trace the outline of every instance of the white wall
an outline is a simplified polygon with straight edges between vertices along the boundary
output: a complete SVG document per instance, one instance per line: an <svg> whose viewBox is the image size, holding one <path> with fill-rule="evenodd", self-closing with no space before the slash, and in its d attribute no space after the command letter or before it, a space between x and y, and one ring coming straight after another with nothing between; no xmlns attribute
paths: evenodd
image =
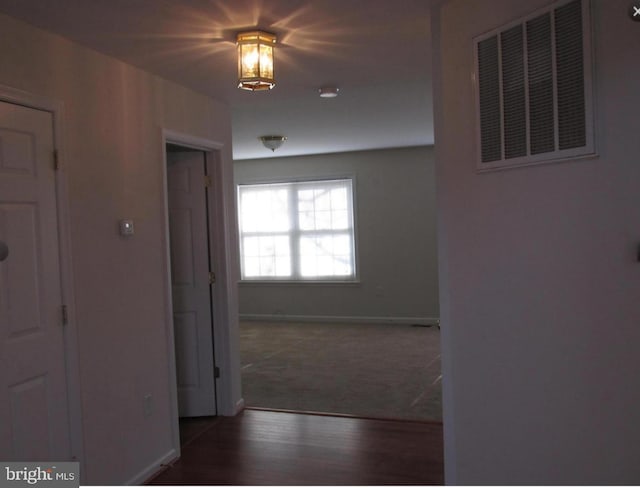
<svg viewBox="0 0 640 488"><path fill-rule="evenodd" d="M226 143L222 153L233 205L230 117L227 107L179 86L0 14L0 84L63 102L62 134L63 168L67 179L76 306L74 313L78 341L85 464L82 468L86 483L112 485L133 479L171 450L170 392L166 330L164 257L163 165L162 128ZM122 218L135 219L136 236L125 241L117 235L117 221ZM147 419L143 414L143 396L148 394L153 397L153 415ZM240 398L239 378L232 378L230 397ZM238 320L232 310L230 345L234 342L233 322Z"/></svg>
<svg viewBox="0 0 640 488"><path fill-rule="evenodd" d="M234 161L234 170L236 183L348 176L354 177L354 184L359 276L359 284L260 284L243 283L240 287L240 316L289 316L323 320L338 317L342 320L377 319L384 321L403 319L410 322L418 319L434 321L438 316L438 299L435 210L434 160L432 147L411 148L342 153L322 155Z"/></svg>
<svg viewBox="0 0 640 488"><path fill-rule="evenodd" d="M444 383L444 409L447 483L466 484L638 484L640 480L640 390L637 377L640 370L640 265L635 258L640 238L640 110L640 25L628 19L629 1L594 0L597 131L599 158L481 174L475 173L475 134L471 75L473 64L472 38L550 2L546 1L487 0L481 3L470 0L452 0L445 3L435 25L436 39L440 31L436 88L436 143Z"/></svg>

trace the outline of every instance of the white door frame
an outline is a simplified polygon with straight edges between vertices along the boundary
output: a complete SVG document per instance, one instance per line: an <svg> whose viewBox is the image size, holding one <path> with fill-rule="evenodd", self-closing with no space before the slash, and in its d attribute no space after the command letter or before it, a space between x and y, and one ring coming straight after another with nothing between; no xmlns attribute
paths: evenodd
<svg viewBox="0 0 640 488"><path fill-rule="evenodd" d="M227 246L228 220L225 198L225 193L221 151L225 144L162 128L162 143L163 165L162 171L163 191L164 230L163 234L164 262L163 267L165 295L166 333L169 362L169 375L172 440L175 453L180 456L179 418L173 319L172 295L170 269L168 182L166 154L166 144L169 143L203 151L206 155L207 174L212 176L211 192L208 199L209 211L209 237L212 247L211 251L212 265L217 277L216 283L212 288L214 330L213 331L215 364L221 369L220 377L215 380L218 411L218 415L235 415L241 406L234 402L232 380L234 373L230 329L232 325L230 319L236 311L230 310L230 302L231 288L238 285L229 281L231 263Z"/></svg>
<svg viewBox="0 0 640 488"><path fill-rule="evenodd" d="M58 169L55 173L56 205L57 209L61 291L63 303L67 306L68 322L64 329L65 360L68 410L72 460L80 462L80 483L84 485L84 450L82 428L81 387L79 369L78 336L73 279L69 216L67 175L65 162L64 137L64 108L62 102L33 94L0 84L0 101L7 102L51 113L53 118L53 137L58 159Z"/></svg>

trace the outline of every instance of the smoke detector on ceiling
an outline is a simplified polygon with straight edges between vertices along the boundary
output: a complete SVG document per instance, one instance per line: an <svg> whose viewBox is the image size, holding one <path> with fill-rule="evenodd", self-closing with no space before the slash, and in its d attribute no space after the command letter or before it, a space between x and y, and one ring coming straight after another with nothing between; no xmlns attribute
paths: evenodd
<svg viewBox="0 0 640 488"><path fill-rule="evenodd" d="M336 87L323 87L319 89L319 91L320 97L325 98L334 98L338 96L338 91L340 90Z"/></svg>

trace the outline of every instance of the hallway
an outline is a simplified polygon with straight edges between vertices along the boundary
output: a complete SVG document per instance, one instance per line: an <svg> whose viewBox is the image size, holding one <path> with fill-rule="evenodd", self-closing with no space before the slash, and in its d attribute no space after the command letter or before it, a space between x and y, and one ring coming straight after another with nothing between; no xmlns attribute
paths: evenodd
<svg viewBox="0 0 640 488"><path fill-rule="evenodd" d="M248 409L235 417L213 417L209 426L198 436L190 438L183 447L181 458L151 480L147 484L192 485L196 484L267 485L398 485L405 484L420 485L443 484L443 460L442 427L441 423L376 420L253 410Z"/></svg>

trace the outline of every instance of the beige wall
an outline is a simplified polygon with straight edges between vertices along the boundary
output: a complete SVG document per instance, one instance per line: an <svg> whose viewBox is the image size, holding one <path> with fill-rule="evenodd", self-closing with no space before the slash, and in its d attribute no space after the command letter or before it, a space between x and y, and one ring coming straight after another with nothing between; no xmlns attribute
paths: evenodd
<svg viewBox="0 0 640 488"><path fill-rule="evenodd" d="M73 275L76 304L75 314L80 364L82 423L86 463L83 467L86 483L109 485L123 483L136 477L171 449L171 428L165 302L165 227L163 205L163 153L161 127L225 143L222 154L228 180L226 184L231 189L230 118L227 107L208 98L0 14L0 84L62 102L62 162L68 186ZM134 218L136 233L132 239L122 239L117 232L117 221L123 218ZM147 419L143 416L143 395L153 396L153 415ZM239 384L236 380L232 395L239 399Z"/></svg>
<svg viewBox="0 0 640 488"><path fill-rule="evenodd" d="M438 317L438 297L435 204L434 155L433 146L340 153L322 155L235 161L234 166L236 184L303 179L345 177L354 177L354 200L359 282L355 284L298 284L242 283L240 287L240 312L243 317L311 320L405 322L436 322Z"/></svg>
<svg viewBox="0 0 640 488"><path fill-rule="evenodd" d="M640 140L639 136L640 70L637 60L640 49L640 26L628 17L629 2L622 0L592 0L595 56L597 158L480 174L476 173L472 38L550 3L546 0L515 2L511 0L453 0L445 2L435 28L440 63L436 62L436 164L439 222L440 280L443 356L443 387L447 482L466 485L637 484L640 480L640 390L636 376L640 368L640 264L636 261L640 238Z"/></svg>

